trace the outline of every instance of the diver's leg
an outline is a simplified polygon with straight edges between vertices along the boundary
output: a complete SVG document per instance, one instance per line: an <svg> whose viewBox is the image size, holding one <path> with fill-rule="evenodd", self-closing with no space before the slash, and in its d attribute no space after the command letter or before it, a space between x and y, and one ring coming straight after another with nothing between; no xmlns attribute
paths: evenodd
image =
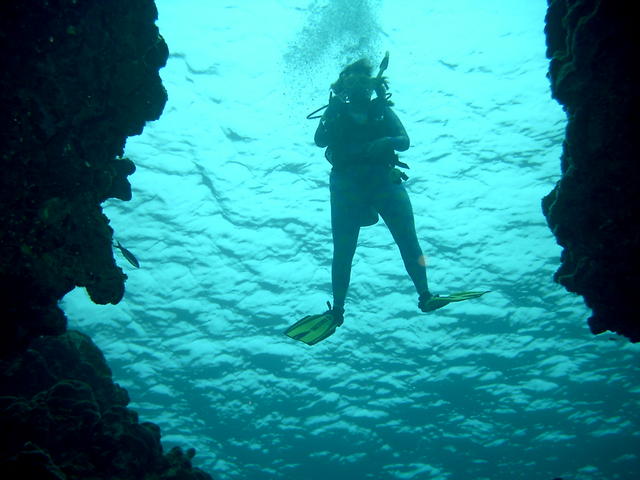
<svg viewBox="0 0 640 480"><path fill-rule="evenodd" d="M400 251L406 270L414 284L418 294L422 296L430 296L427 279L425 258L418 242L411 203L407 192L402 184L389 183L380 189L376 199L376 207L389 229Z"/></svg>
<svg viewBox="0 0 640 480"><path fill-rule="evenodd" d="M350 281L350 277L352 265L352 260L356 249L359 226L355 229L343 230L342 228L334 226L333 237L334 251L332 265L332 285L334 305L334 309L344 308L347 292Z"/></svg>
<svg viewBox="0 0 640 480"><path fill-rule="evenodd" d="M333 244L332 283L334 310L343 311L350 279L353 257L356 249L359 232L359 217L353 213L359 211L354 204L357 200L354 185L346 178L332 171L331 178L331 215Z"/></svg>

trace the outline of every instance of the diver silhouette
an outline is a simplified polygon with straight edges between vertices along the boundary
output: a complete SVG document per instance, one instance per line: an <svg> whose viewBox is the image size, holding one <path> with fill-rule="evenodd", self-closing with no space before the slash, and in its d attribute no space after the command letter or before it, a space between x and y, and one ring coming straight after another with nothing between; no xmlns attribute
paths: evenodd
<svg viewBox="0 0 640 480"><path fill-rule="evenodd" d="M399 161L396 152L406 151L410 145L409 137L402 123L391 107L390 94L387 94L388 82L383 74L388 65L388 51L376 76L372 77L372 67L366 59L361 59L345 67L331 86L330 98L315 133L314 140L318 147L326 148L325 156L332 166L330 176L331 223L333 241L332 278L333 308L328 301L329 309L322 314L305 317L284 332L290 337L312 345L329 336L343 323L345 303L351 275L352 264L361 227L373 225L382 217L400 251L406 270L416 289L419 309L425 312L433 311L450 303L478 297L487 292L460 292L446 296L433 295L428 288L425 258L418 241L411 202L403 183L409 177L397 167L408 168L406 164Z"/></svg>

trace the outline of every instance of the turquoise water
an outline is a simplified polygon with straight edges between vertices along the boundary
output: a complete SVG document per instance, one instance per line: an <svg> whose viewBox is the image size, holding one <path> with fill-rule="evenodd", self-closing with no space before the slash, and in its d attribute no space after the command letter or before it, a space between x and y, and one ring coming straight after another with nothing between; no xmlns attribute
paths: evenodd
<svg viewBox="0 0 640 480"><path fill-rule="evenodd" d="M132 202L108 201L104 206L118 240L138 256L143 268L135 270L116 252L116 259L129 276L125 298L118 306L95 306L79 288L62 302L72 327L90 334L105 353L118 383L127 388L142 419L161 425L165 446L196 447L195 464L222 480L261 479L478 479L632 479L640 469L638 346L610 334L593 337L585 324L589 313L583 302L551 281L561 253L541 213L540 200L560 177L559 161L566 118L560 106L550 98L543 31L546 2L530 0L342 1L252 1L160 0L158 25L171 50L170 60L161 74L170 99L161 118L128 142L126 152L139 168L131 178L134 195ZM406 186L413 203L419 238L427 256L431 289L437 293L469 289L491 289L487 296L426 315L416 309L417 298L390 235L382 222L361 232L343 326L331 338L311 348L286 338L281 331L305 314L321 312L330 296L331 241L328 189L329 165L312 140L316 125L304 116L327 101L329 85L347 62L367 53L375 64L390 50L389 76L395 109L411 136L412 146L400 159L411 166Z"/></svg>

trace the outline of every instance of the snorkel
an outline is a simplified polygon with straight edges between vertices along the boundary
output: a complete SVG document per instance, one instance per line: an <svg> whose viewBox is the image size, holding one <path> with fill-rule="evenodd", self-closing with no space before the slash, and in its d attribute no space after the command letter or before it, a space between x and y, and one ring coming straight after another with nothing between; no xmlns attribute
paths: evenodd
<svg viewBox="0 0 640 480"><path fill-rule="evenodd" d="M385 98L387 93L386 91L388 87L388 82L386 77L383 77L383 73L385 72L388 67L389 63L389 51L386 51L385 55L379 66L379 70L375 80L376 81L376 85L374 89L378 98Z"/></svg>

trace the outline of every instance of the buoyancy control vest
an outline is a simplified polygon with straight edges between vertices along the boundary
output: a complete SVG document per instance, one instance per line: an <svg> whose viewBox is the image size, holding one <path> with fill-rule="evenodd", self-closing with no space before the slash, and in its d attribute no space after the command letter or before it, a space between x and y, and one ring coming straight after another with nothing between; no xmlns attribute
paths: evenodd
<svg viewBox="0 0 640 480"><path fill-rule="evenodd" d="M329 140L325 156L335 169L347 169L353 166L369 164L392 166L398 157L394 154L388 158L368 158L365 154L366 149L371 142L377 139L395 134L388 131L388 125L385 121L385 116L388 106L386 98L374 98L369 102L365 121L357 122L347 110L348 106L334 97L331 102L323 119Z"/></svg>

